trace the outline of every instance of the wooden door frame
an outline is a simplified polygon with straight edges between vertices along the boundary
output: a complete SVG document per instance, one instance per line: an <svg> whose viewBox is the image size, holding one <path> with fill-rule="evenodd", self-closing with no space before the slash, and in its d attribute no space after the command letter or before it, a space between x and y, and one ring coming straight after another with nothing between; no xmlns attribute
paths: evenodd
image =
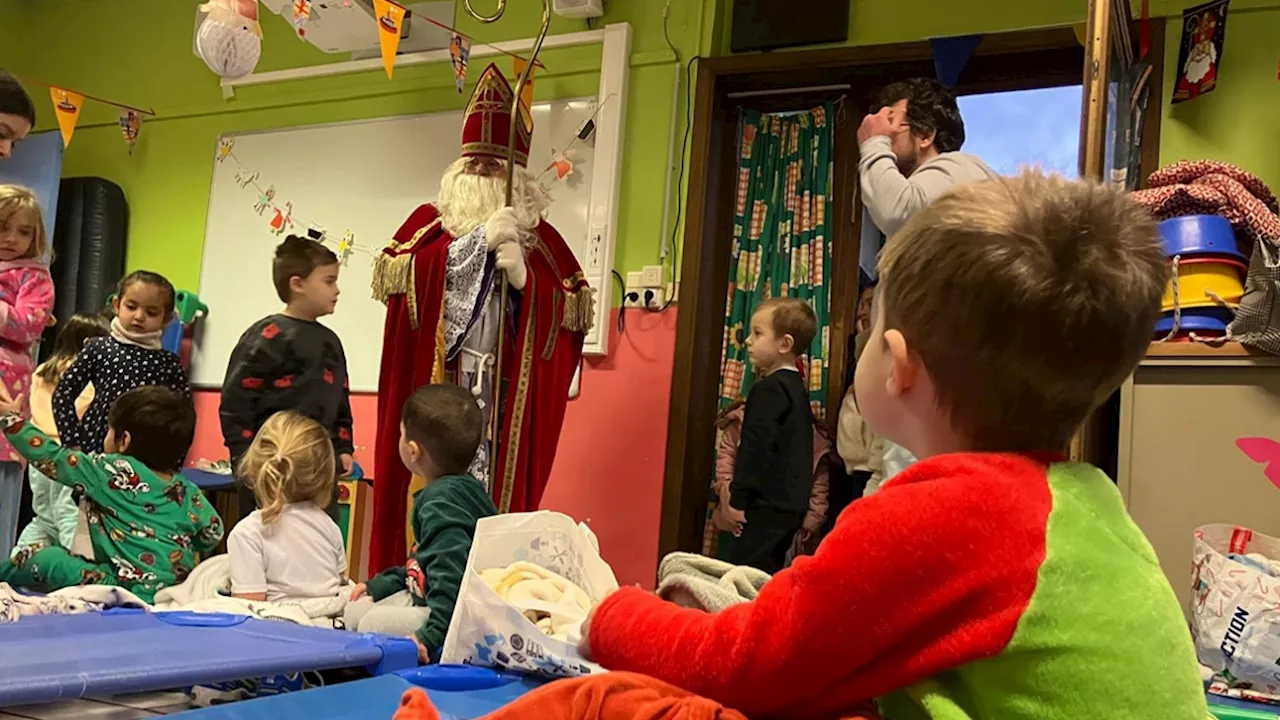
<svg viewBox="0 0 1280 720"><path fill-rule="evenodd" d="M659 542L659 557L676 550L698 551L713 470L717 392L724 332L723 317L734 223L737 118L730 92L847 83L857 88L883 84L884 66L932 62L932 50L928 41L885 45L711 57L698 62L694 90L687 214L683 240L677 328ZM967 67L958 88L959 92L987 92L1080 83L1085 53L1071 28L1062 27L986 35ZM832 276L829 376L834 379L828 400L829 422L834 423L847 363L845 337L853 327L858 279L856 261L860 231L856 209L856 130L859 111L849 107L843 125L837 124L835 148L836 169L830 218L834 265L846 271ZM1147 123L1145 137L1158 138L1158 112L1155 130Z"/></svg>

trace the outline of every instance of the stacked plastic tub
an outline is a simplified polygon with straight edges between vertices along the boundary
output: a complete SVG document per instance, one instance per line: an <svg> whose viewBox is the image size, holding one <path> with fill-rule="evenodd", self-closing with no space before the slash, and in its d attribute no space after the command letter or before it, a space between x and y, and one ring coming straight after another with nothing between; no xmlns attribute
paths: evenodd
<svg viewBox="0 0 1280 720"><path fill-rule="evenodd" d="M1159 230L1171 267L1171 277L1162 301L1162 315L1154 329L1155 339L1176 342L1220 339L1224 336L1244 293L1244 280L1247 270L1247 258L1240 250L1230 221L1216 215L1189 215L1159 222Z"/></svg>

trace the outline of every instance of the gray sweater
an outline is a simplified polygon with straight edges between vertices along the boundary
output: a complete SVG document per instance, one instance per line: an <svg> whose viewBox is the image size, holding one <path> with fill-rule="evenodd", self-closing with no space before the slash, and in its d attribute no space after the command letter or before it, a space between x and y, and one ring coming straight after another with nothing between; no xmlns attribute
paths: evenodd
<svg viewBox="0 0 1280 720"><path fill-rule="evenodd" d="M860 146L859 173L863 204L877 228L887 236L893 235L915 214L955 186L969 182L993 179L999 176L978 157L962 152L942 153L920 165L909 177L903 175L897 166L890 139L884 136L874 136Z"/></svg>

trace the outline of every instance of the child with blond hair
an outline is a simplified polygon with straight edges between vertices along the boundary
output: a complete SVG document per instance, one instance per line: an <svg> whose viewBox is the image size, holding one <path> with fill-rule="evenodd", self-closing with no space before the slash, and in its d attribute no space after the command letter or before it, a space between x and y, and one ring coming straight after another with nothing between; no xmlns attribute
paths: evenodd
<svg viewBox="0 0 1280 720"><path fill-rule="evenodd" d="M29 397L31 377L34 367L34 349L50 319L54 300L54 284L48 269L50 250L42 213L37 198L31 190L17 185L0 185L0 379L13 396ZM24 460L5 439L0 438L0 558L8 557L15 541L22 490ZM24 401L20 410L23 417L29 416L29 405Z"/></svg>
<svg viewBox="0 0 1280 720"><path fill-rule="evenodd" d="M329 432L317 422L294 411L281 411L269 417L259 430L236 470L253 493L258 508L238 522L227 537L232 595L249 600L292 601L335 596L346 576L347 564L342 533L326 510L332 501L336 479L334 454Z"/></svg>
<svg viewBox="0 0 1280 720"><path fill-rule="evenodd" d="M775 575L754 600L711 614L680 608L632 587L605 598L583 628L583 652L612 671L642 672L756 717L831 718L846 716L874 698L886 720L913 718L1044 720L1105 717L1204 720L1207 709L1193 644L1179 605L1150 544L1128 514L1115 483L1100 470L1062 455L1077 427L1128 377L1148 348L1168 273L1153 219L1122 193L1097 184L1032 174L957 187L914 216L882 251L874 327L855 372L857 405L874 432L906 448L921 460L845 509L816 554Z"/></svg>

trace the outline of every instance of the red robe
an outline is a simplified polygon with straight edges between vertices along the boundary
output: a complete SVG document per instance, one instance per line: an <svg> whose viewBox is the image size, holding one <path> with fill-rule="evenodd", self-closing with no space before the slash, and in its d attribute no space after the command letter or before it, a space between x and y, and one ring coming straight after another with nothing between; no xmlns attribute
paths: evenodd
<svg viewBox="0 0 1280 720"><path fill-rule="evenodd" d="M519 294L519 316L513 327L505 318L501 376L503 387L499 454L490 467L492 496L500 512L536 511L548 480L559 438L571 381L580 361L584 335L592 320L592 295L577 261L557 231L543 220L537 228L538 242L526 246L527 284ZM375 265L373 291L387 306L378 397L378 432L375 453L374 516L370 568L375 571L404 562L408 549L404 533L410 475L401 462L398 449L401 409L408 396L421 385L446 381L443 317L447 250L453 238L442 226L436 207L428 204L418 207L402 225ZM495 279L493 293L500 293L500 277Z"/></svg>

